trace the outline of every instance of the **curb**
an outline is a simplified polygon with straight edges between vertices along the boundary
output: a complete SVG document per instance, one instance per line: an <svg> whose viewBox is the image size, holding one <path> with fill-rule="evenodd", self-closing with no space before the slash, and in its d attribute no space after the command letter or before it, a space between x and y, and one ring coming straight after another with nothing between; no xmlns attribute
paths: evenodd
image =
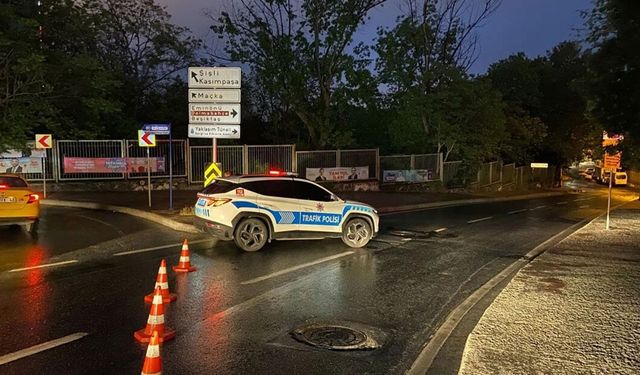
<svg viewBox="0 0 640 375"><path fill-rule="evenodd" d="M41 204L46 206L78 208L116 212L144 219L167 227L177 231L191 233L200 233L194 226L176 221L157 214L127 207L109 205L91 202L67 201L63 200L47 199L41 201Z"/></svg>
<svg viewBox="0 0 640 375"><path fill-rule="evenodd" d="M570 194L567 192L548 192L546 193L539 193L524 195L520 195L508 197L486 198L481 198L465 199L449 201L436 202L383 208L377 209L380 213L385 214L398 213L406 211L423 210L437 208L453 207L466 205L488 203L513 201L560 196Z"/></svg>

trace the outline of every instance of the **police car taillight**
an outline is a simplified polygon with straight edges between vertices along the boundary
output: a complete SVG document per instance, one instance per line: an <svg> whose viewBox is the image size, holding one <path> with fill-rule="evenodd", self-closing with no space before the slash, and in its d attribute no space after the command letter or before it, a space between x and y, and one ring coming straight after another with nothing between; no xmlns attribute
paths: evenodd
<svg viewBox="0 0 640 375"><path fill-rule="evenodd" d="M231 201L231 199L223 198L207 198L207 206L212 207L216 207L221 206Z"/></svg>

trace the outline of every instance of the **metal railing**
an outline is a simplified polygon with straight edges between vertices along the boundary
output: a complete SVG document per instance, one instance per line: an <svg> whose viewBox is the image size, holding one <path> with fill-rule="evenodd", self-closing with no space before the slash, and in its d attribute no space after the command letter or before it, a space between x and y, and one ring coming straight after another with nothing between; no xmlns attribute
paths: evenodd
<svg viewBox="0 0 640 375"><path fill-rule="evenodd" d="M368 167L369 171L369 178L374 179L379 179L380 173L380 167L379 162L380 158L378 149L353 149L349 150L332 150L310 151L296 151L296 170L303 178L306 174L306 168L335 168Z"/></svg>
<svg viewBox="0 0 640 375"><path fill-rule="evenodd" d="M125 179L125 173L65 173L64 166L64 162L65 158L122 158L126 157L125 146L125 141L121 140L60 140L55 143L57 167L57 180L63 181L84 180L92 180Z"/></svg>
<svg viewBox="0 0 640 375"><path fill-rule="evenodd" d="M149 148L149 156L152 158L164 158L164 170L151 173L152 178L169 178L169 162L172 158L172 175L175 177L187 177L187 165L186 154L187 142L184 140L172 140L171 159L169 153L169 140L157 140L157 146ZM137 140L126 140L126 158L146 158L147 147L140 147ZM127 178L147 178L147 172L135 172L127 171Z"/></svg>

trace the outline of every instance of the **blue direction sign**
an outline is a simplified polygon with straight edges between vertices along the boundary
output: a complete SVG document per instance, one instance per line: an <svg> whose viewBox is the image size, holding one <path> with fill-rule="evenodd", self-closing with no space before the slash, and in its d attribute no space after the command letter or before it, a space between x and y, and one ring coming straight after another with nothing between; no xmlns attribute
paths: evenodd
<svg viewBox="0 0 640 375"><path fill-rule="evenodd" d="M170 135L171 133L171 124L144 124L142 130L148 133L159 135Z"/></svg>

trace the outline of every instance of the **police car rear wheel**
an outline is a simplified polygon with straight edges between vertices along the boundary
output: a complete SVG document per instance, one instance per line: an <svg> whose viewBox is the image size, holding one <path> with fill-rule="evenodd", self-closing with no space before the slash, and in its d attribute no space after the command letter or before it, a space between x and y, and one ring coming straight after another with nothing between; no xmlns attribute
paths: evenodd
<svg viewBox="0 0 640 375"><path fill-rule="evenodd" d="M268 237L268 229L266 225L262 220L254 218L248 218L239 223L235 231L234 238L235 244L240 248L245 251L251 252L260 250L266 244Z"/></svg>
<svg viewBox="0 0 640 375"><path fill-rule="evenodd" d="M356 218L349 220L343 230L342 239L345 244L351 247L358 248L365 246L370 240L372 235L371 225L369 224L367 220L360 218Z"/></svg>

